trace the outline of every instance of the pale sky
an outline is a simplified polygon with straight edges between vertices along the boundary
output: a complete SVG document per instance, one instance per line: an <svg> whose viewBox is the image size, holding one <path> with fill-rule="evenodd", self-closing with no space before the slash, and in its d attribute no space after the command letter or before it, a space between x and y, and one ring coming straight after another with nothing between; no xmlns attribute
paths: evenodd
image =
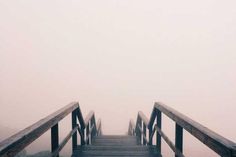
<svg viewBox="0 0 236 157"><path fill-rule="evenodd" d="M161 101L226 137L236 142L235 112L236 108L236 18L236 0L200 0L196 1L190 0L105 0L40 0L36 1L28 0L0 0L0 125L7 126L13 128L22 129L69 103L73 101L79 101L85 117L89 110L94 110L97 118L102 118L103 132L109 134L124 134L127 130L130 117L136 120L137 111L141 110L149 117L155 101Z"/></svg>

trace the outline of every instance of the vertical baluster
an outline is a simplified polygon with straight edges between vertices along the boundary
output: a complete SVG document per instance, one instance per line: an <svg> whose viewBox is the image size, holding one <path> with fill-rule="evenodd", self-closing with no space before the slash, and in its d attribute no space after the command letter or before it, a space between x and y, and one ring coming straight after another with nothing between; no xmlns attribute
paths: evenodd
<svg viewBox="0 0 236 157"><path fill-rule="evenodd" d="M92 124L90 125L94 125L92 132L91 141L92 139L96 134L97 131L95 126L96 126L95 116L93 116L92 120Z"/></svg>
<svg viewBox="0 0 236 157"><path fill-rule="evenodd" d="M142 144L142 136L141 131L138 127L139 138L139 142L141 142L138 144ZM139 119L138 124L142 129L142 123L140 118Z"/></svg>
<svg viewBox="0 0 236 157"><path fill-rule="evenodd" d="M85 145L85 133L84 135L85 129L83 127L79 127L81 128L80 140L81 138L81 145Z"/></svg>
<svg viewBox="0 0 236 157"><path fill-rule="evenodd" d="M149 143L147 144L152 145L153 141L152 137L151 139L152 131L152 125L149 129Z"/></svg>
<svg viewBox="0 0 236 157"><path fill-rule="evenodd" d="M72 130L77 126L77 122L76 120L77 116L76 118L77 114L77 110L74 110L72 113ZM72 139L72 150L74 153L75 148L76 150L77 144L77 131L73 134Z"/></svg>
<svg viewBox="0 0 236 157"><path fill-rule="evenodd" d="M54 125L51 129L51 152L54 152L59 146L59 138L58 127L58 123ZM56 156L59 157L59 154Z"/></svg>
<svg viewBox="0 0 236 157"><path fill-rule="evenodd" d="M138 126L140 125L139 122L139 117L137 117L137 121L135 130L137 138L137 139L138 144L142 144L139 142L141 141L140 136L140 131Z"/></svg>
<svg viewBox="0 0 236 157"><path fill-rule="evenodd" d="M147 145L145 144L147 143L145 138L146 136L146 126L144 122L143 123L143 145Z"/></svg>
<svg viewBox="0 0 236 157"><path fill-rule="evenodd" d="M90 138L89 135L89 131L90 127L89 126L90 122L89 122L86 128L86 140L88 141L84 141L87 143L85 144L89 144L90 139L88 138Z"/></svg>
<svg viewBox="0 0 236 157"><path fill-rule="evenodd" d="M181 152L183 152L183 128L179 125L176 123L175 130L175 147ZM178 157L176 154L175 157Z"/></svg>
<svg viewBox="0 0 236 157"><path fill-rule="evenodd" d="M161 112L160 110L157 110L157 117L156 121L157 123L157 127L161 129L162 124L161 126L162 119ZM157 148L161 154L161 136L158 132L157 130L156 139L156 144Z"/></svg>

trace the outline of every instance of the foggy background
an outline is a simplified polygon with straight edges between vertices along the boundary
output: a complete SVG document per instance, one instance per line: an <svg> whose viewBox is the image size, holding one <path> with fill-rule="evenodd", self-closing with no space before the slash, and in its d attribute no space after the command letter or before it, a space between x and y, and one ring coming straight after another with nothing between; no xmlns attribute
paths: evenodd
<svg viewBox="0 0 236 157"><path fill-rule="evenodd" d="M0 0L0 128L9 128L14 131L5 133L4 137L10 136L14 132L24 128L73 101L79 101L84 117L90 110L94 110L97 118L102 118L102 128L104 134L126 134L128 127L129 118L136 120L137 112L141 109L149 118L155 101L160 101L172 107L220 134L236 142L235 112L236 108L236 72L236 0L204 0L193 1L185 0L99 0L44 0L37 1L25 0ZM184 141L184 145L192 156L205 152L199 145L194 138L186 134ZM174 123L164 123L167 119L162 123L167 132L174 133ZM60 124L62 134L67 133Z"/></svg>

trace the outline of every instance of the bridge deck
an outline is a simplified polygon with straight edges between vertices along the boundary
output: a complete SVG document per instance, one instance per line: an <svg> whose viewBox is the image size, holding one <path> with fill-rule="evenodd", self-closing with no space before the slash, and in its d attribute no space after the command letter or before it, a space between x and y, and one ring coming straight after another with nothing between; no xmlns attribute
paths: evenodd
<svg viewBox="0 0 236 157"><path fill-rule="evenodd" d="M78 146L77 150L73 153L72 157L103 157L101 156L111 157L115 156L116 157L152 157L156 157L161 156L157 150L156 151L155 146L147 146L139 145L137 144L137 140L135 136L130 136L110 135L102 135L104 136L99 136L94 138L91 145Z"/></svg>

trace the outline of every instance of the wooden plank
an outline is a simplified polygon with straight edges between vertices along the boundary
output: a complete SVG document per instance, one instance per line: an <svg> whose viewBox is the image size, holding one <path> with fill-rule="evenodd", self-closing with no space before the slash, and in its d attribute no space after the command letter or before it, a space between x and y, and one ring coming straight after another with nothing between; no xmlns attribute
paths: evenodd
<svg viewBox="0 0 236 157"><path fill-rule="evenodd" d="M143 128L139 125L138 124L138 128L141 135L143 135L143 140L146 142L144 143L148 143L148 140L142 129ZM141 139L141 138L140 137L140 139Z"/></svg>
<svg viewBox="0 0 236 157"><path fill-rule="evenodd" d="M108 150L123 151L148 151L152 150L153 151L157 151L155 146L143 146L139 145L135 144L137 145L125 146L113 146L109 145L105 146L99 145L94 145L78 146L77 150L78 149L82 149L87 151L94 150L101 150L105 151Z"/></svg>
<svg viewBox="0 0 236 157"><path fill-rule="evenodd" d="M31 143L44 133L49 129L59 122L62 119L70 113L77 108L79 108L79 104L77 102L73 102L59 110L46 117L42 119L30 126L16 134L5 140L0 143L0 156L4 156L11 157L15 155L22 150Z"/></svg>
<svg viewBox="0 0 236 157"><path fill-rule="evenodd" d="M128 134L129 135L133 136L135 133L135 125L133 120L131 119L129 123Z"/></svg>
<svg viewBox="0 0 236 157"><path fill-rule="evenodd" d="M81 111L80 108L77 108L76 110L78 121L79 119L79 123L82 130L85 129L85 124L83 116ZM79 104L78 103L78 105L79 105Z"/></svg>
<svg viewBox="0 0 236 157"><path fill-rule="evenodd" d="M142 136L141 132L143 131L140 131L140 127L139 127L141 124L141 119L139 115L138 114L135 128L136 137L137 135L139 144L141 144L141 137L142 139L141 135Z"/></svg>
<svg viewBox="0 0 236 157"><path fill-rule="evenodd" d="M156 110L155 105L154 105L150 118L148 126L149 129L153 127L153 124L156 118Z"/></svg>
<svg viewBox="0 0 236 157"><path fill-rule="evenodd" d="M89 122L92 118L94 116L94 112L92 111L91 110L84 120L85 126L85 128L88 126Z"/></svg>
<svg viewBox="0 0 236 157"><path fill-rule="evenodd" d="M148 143L147 139L146 135L147 137L146 132L146 126L144 122L143 123L143 145L146 145Z"/></svg>
<svg viewBox="0 0 236 157"><path fill-rule="evenodd" d="M175 145L176 149L178 149L182 154L183 150L183 128L176 123L175 132ZM175 157L179 157L177 153L175 156Z"/></svg>
<svg viewBox="0 0 236 157"><path fill-rule="evenodd" d="M91 157L93 156L100 157L104 156L109 157L119 156L120 157L155 157L160 156L160 154L157 150L155 146L143 146L137 145L135 136L109 135L98 136L94 138L94 142L92 145L80 146L78 148L73 154L72 157L79 157L77 156L84 157Z"/></svg>
<svg viewBox="0 0 236 157"><path fill-rule="evenodd" d="M54 125L51 129L51 152L54 152L59 146L59 136L58 123ZM55 157L59 157L59 154L55 156Z"/></svg>
<svg viewBox="0 0 236 157"><path fill-rule="evenodd" d="M92 132L93 132L95 125L93 124L90 129L88 126L87 136L85 141L89 144L89 137L90 137Z"/></svg>
<svg viewBox="0 0 236 157"><path fill-rule="evenodd" d="M138 115L145 124L147 127L149 123L149 122L148 118L144 115L142 111L140 111L139 110Z"/></svg>
<svg viewBox="0 0 236 157"><path fill-rule="evenodd" d="M157 127L161 129L162 127L162 114L158 109L156 112L156 123ZM158 132L157 131L156 138L156 144L157 148L160 152L161 154L161 134Z"/></svg>
<svg viewBox="0 0 236 157"><path fill-rule="evenodd" d="M85 145L85 142L84 137L85 139L84 134L84 128L83 130L79 127L78 126L78 131L80 135L81 139L80 138L81 143L79 144L84 145Z"/></svg>
<svg viewBox="0 0 236 157"><path fill-rule="evenodd" d="M156 132L151 128L153 127L149 128L149 140L148 145L152 145L153 143L153 137L154 133L152 132Z"/></svg>
<svg viewBox="0 0 236 157"><path fill-rule="evenodd" d="M154 135L156 131L156 127L155 126L154 129L150 128L152 129L149 128L150 134L149 132L149 145L152 145L152 140ZM151 131L150 132L151 129L153 130Z"/></svg>
<svg viewBox="0 0 236 157"><path fill-rule="evenodd" d="M93 117L92 115L91 123L92 127L91 126L92 130L91 135L91 140L95 135L96 137L97 131L97 127L95 117L95 113Z"/></svg>
<svg viewBox="0 0 236 157"><path fill-rule="evenodd" d="M78 125L76 125L73 130L69 132L69 133L65 138L60 144L57 149L54 150L52 154L52 157L55 157L59 155L59 153L63 148L69 140L71 137L72 136L76 133L78 129ZM73 150L75 151L77 147Z"/></svg>
<svg viewBox="0 0 236 157"><path fill-rule="evenodd" d="M157 131L170 147L175 153L178 157L184 157L184 156L181 151L177 149L173 143L165 134L157 125L155 126Z"/></svg>
<svg viewBox="0 0 236 157"><path fill-rule="evenodd" d="M101 119L98 119L97 124L97 135L101 135L102 134L101 129L102 125L101 127Z"/></svg>
<svg viewBox="0 0 236 157"><path fill-rule="evenodd" d="M159 103L155 103L155 108L159 110L169 117L195 137L207 146L218 154L222 156L231 157L233 153L231 152L235 152L235 150L236 144L233 142L214 132L206 127L195 121L177 111L170 107L158 102Z"/></svg>
<svg viewBox="0 0 236 157"><path fill-rule="evenodd" d="M78 130L77 121L77 115L76 111L73 111L71 115L72 117L71 116L72 122L72 130L75 130L73 129L77 127ZM72 137L72 151L74 151L76 149L77 145L77 131L75 132L74 133Z"/></svg>

